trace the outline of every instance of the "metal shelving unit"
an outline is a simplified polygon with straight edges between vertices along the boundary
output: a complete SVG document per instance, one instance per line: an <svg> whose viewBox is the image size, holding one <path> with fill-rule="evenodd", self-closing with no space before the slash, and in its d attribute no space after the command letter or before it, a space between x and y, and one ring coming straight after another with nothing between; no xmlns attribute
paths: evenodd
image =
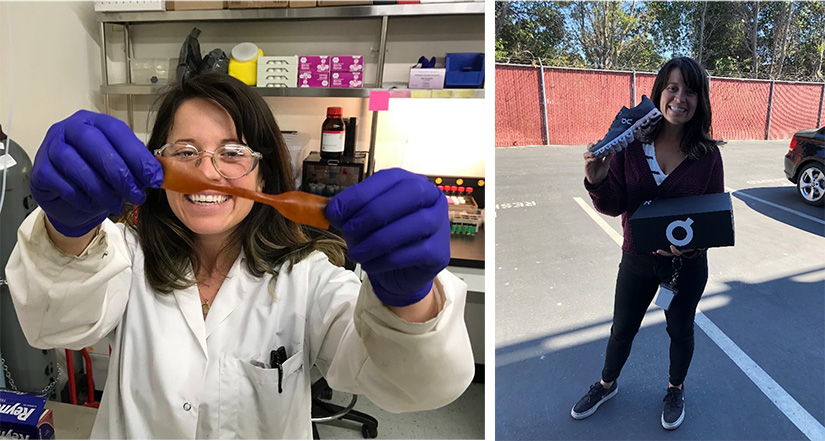
<svg viewBox="0 0 825 441"><path fill-rule="evenodd" d="M96 12L96 20L101 23L123 24L134 23L208 21L241 21L258 20L263 21L293 19L305 20L314 19L349 18L363 18L393 16L484 14L484 2L466 2L464 3L442 3L395 5L377 5L301 8L247 9L233 9L190 11L111 12Z"/></svg>
<svg viewBox="0 0 825 441"><path fill-rule="evenodd" d="M265 88L253 87L261 96L268 97L325 97L348 98L369 98L371 91L385 91L390 89L384 88L378 88L371 84L369 87L348 89L344 88ZM164 89L168 85L164 84L151 85L122 83L101 86L101 93L111 95L130 95L134 96L147 95L155 95ZM473 96L464 98L484 98L484 89L442 89L453 93L464 92L472 92Z"/></svg>
<svg viewBox="0 0 825 441"><path fill-rule="evenodd" d="M156 95L165 85L144 85L131 83L131 61L132 46L129 29L131 25L167 22L231 22L297 20L374 18L381 20L376 84L368 88L356 89L321 88L254 88L264 97L318 97L367 98L372 90L383 90L383 78L389 21L390 17L469 15L484 15L484 2L467 2L463 3L441 3L398 5L376 5L304 8L244 9L233 9L190 11L96 12L101 40L101 59L103 83L100 89L104 97L106 112L111 114L109 95L125 95L127 102L127 121L130 127L134 127L132 97L138 95ZM123 26L124 32L124 48L126 64L126 83L109 84L107 42L105 29L107 24ZM378 120L378 112L372 112L372 116L367 175L373 173L376 135ZM474 97L484 97L484 89L474 91Z"/></svg>

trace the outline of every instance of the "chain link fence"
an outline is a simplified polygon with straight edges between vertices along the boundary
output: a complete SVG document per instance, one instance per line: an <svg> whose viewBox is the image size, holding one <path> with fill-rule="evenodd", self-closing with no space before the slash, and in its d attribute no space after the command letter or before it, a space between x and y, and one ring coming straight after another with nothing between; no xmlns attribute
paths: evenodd
<svg viewBox="0 0 825 441"><path fill-rule="evenodd" d="M613 71L506 64L496 64L496 146L543 145L581 145L601 139L607 131L621 106L632 107L640 101L642 95L650 96L656 73L624 71ZM821 127L824 122L823 107L825 95L825 83L811 83L714 77L710 76L710 97L713 114L712 130L714 138L727 140L788 139L798 130Z"/></svg>

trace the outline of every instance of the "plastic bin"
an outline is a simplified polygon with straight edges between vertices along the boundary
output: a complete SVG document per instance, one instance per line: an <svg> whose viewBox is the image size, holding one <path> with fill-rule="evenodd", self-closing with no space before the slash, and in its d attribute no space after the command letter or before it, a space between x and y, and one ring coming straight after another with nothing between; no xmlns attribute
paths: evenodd
<svg viewBox="0 0 825 441"><path fill-rule="evenodd" d="M446 65L445 88L478 88L482 87L484 78L484 53L446 53Z"/></svg>

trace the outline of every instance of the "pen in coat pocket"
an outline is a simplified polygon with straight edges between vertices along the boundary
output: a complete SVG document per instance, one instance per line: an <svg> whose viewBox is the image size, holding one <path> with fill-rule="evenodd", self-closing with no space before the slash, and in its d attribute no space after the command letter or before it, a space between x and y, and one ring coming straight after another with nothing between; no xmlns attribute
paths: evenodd
<svg viewBox="0 0 825 441"><path fill-rule="evenodd" d="M283 372L283 362L285 362L287 358L286 354L286 350L283 345L276 350L271 351L270 358L270 364L272 368L278 369L278 389L279 393L283 392L282 386Z"/></svg>

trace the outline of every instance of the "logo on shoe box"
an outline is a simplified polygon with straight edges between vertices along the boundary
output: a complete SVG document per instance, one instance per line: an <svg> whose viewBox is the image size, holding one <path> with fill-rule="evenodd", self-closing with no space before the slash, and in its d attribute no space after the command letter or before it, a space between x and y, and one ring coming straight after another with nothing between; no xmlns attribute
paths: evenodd
<svg viewBox="0 0 825 441"><path fill-rule="evenodd" d="M666 230L666 236L669 242L676 246L683 246L689 244L693 239L693 234L694 236L692 225L694 221L689 216L685 221L679 220L675 220L669 224ZM673 233L676 228L684 229L685 237L681 239L676 239Z"/></svg>

